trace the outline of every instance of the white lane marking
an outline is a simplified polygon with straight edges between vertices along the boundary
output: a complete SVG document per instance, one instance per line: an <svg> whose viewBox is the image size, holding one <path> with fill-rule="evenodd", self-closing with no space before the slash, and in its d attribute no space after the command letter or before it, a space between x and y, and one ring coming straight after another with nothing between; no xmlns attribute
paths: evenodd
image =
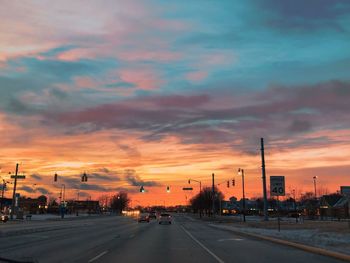
<svg viewBox="0 0 350 263"><path fill-rule="evenodd" d="M244 239L236 238L229 238L227 239L219 239L218 242L229 241L241 241Z"/></svg>
<svg viewBox="0 0 350 263"><path fill-rule="evenodd" d="M135 237L135 235L133 234L128 237L131 238Z"/></svg>
<svg viewBox="0 0 350 263"><path fill-rule="evenodd" d="M224 263L224 261L222 260L211 251L204 245L198 240L189 232L182 226L181 227L188 236L189 236L198 244L206 251L212 256L220 263Z"/></svg>
<svg viewBox="0 0 350 263"><path fill-rule="evenodd" d="M104 255L108 253L107 249L106 251L103 252L93 258L88 261L88 263L94 262L95 261Z"/></svg>

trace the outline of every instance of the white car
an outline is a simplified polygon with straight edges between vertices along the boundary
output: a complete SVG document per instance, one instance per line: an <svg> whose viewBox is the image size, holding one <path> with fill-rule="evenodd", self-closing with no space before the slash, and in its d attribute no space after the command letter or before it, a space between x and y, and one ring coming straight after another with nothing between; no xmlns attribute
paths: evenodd
<svg viewBox="0 0 350 263"><path fill-rule="evenodd" d="M168 223L166 224L171 224L172 222L172 218L170 214L162 213L162 215L161 213L159 217L158 221L159 219L159 224Z"/></svg>

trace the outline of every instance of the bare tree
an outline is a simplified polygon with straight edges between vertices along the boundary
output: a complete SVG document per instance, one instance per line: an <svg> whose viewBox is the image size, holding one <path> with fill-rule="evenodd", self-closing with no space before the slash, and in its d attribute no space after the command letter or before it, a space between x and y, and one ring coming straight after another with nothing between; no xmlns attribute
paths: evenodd
<svg viewBox="0 0 350 263"><path fill-rule="evenodd" d="M121 213L125 208L127 208L130 202L130 198L129 198L127 193L125 192L119 192L119 193L113 196L111 200L111 207L113 211Z"/></svg>
<svg viewBox="0 0 350 263"><path fill-rule="evenodd" d="M205 212L205 213L209 215L211 210L212 210L212 199L213 201L212 192L212 188L210 187L204 187L201 192L192 198L191 197L190 203L192 207L195 211L199 211L201 210ZM215 186L214 190L214 194L216 211L220 207L220 203L224 198L223 192L219 191Z"/></svg>

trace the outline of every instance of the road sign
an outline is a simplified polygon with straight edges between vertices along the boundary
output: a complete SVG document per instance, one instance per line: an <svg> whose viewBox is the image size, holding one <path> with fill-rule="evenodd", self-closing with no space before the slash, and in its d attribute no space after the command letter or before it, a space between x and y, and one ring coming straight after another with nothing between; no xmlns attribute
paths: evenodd
<svg viewBox="0 0 350 263"><path fill-rule="evenodd" d="M270 195L273 196L285 196L285 177L283 176L270 176Z"/></svg>
<svg viewBox="0 0 350 263"><path fill-rule="evenodd" d="M186 191L187 190L193 190L193 188L191 187L185 187L182 189Z"/></svg>
<svg viewBox="0 0 350 263"><path fill-rule="evenodd" d="M25 179L25 175L17 175L17 179ZM11 175L11 177L13 180L16 176L15 175Z"/></svg>

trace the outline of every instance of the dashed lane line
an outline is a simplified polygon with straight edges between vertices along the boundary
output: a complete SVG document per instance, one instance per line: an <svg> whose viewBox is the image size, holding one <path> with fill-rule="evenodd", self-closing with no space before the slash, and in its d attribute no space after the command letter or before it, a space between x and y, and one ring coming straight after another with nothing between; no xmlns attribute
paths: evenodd
<svg viewBox="0 0 350 263"><path fill-rule="evenodd" d="M95 261L103 256L108 253L108 250L107 250L103 252L93 258L88 261L88 263L94 262Z"/></svg>
<svg viewBox="0 0 350 263"><path fill-rule="evenodd" d="M186 234L190 237L199 245L214 258L220 263L224 263L225 262L221 259L210 250L203 244L198 240L188 231L182 226L181 227Z"/></svg>

